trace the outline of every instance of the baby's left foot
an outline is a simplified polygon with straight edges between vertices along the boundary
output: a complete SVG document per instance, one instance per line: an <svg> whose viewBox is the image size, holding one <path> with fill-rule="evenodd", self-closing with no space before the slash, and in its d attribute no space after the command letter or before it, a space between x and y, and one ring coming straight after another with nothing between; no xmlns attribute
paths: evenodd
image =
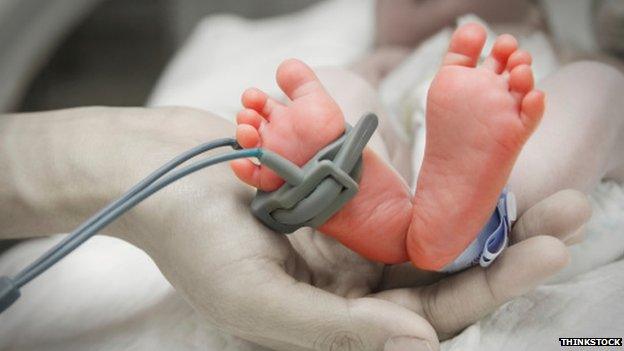
<svg viewBox="0 0 624 351"><path fill-rule="evenodd" d="M261 90L253 88L246 90L241 97L244 109L237 114L237 140L243 148L262 147L277 153L299 166L305 165L318 151L338 138L344 131L345 125L341 110L325 90L314 73L308 66L297 60L291 59L282 63L277 70L276 79L281 89L291 100L288 104L284 104L270 97ZM280 187L284 182L277 174L267 167L254 164L250 159L233 160L231 166L236 175L244 182L263 191L273 191Z"/></svg>
<svg viewBox="0 0 624 351"><path fill-rule="evenodd" d="M286 104L274 100L258 89L249 89L243 94L242 101L246 108L238 114L237 140L243 148L261 147L276 152L300 166L304 164L320 150L343 134L345 126L343 114L311 69L301 61L290 59L281 64L277 71L276 79L279 85L291 101ZM335 238L353 250L370 259L390 263L404 262L407 258L405 247L405 235L411 216L410 190L397 173L367 147L363 153L363 169L358 192L343 208L318 229L322 232ZM261 165L257 165L248 160L235 160L231 165L238 178L250 185L265 191L276 190L284 182L273 171Z"/></svg>

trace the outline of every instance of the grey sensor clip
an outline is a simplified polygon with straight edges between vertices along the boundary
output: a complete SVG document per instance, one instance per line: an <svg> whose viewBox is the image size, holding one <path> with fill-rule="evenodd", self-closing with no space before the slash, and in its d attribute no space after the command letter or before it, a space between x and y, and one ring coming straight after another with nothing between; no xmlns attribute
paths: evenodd
<svg viewBox="0 0 624 351"><path fill-rule="evenodd" d="M347 125L346 132L338 139L320 151L301 168L280 156L268 150L264 150L259 158L260 162L275 172L287 182L274 192L265 192L258 190L251 204L252 213L271 229L281 233L291 233L302 227L318 227L324 223L347 203L358 191L358 181L362 171L362 152L378 125L378 117L372 113L368 113L361 118L353 128Z"/></svg>

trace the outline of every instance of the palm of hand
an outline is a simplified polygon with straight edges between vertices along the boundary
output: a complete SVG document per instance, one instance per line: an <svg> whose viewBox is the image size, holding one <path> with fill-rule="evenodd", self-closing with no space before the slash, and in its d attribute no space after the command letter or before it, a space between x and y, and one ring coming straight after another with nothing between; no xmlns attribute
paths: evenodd
<svg viewBox="0 0 624 351"><path fill-rule="evenodd" d="M307 283L337 295L352 298L365 296L372 292L381 283L385 265L367 260L342 245L330 237L326 236L319 232L307 228L299 231L288 237L295 253L304 262L307 269Z"/></svg>

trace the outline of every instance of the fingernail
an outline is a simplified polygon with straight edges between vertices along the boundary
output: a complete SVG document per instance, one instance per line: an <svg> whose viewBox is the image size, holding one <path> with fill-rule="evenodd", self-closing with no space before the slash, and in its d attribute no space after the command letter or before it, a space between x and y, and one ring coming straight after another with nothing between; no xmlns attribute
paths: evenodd
<svg viewBox="0 0 624 351"><path fill-rule="evenodd" d="M428 342L424 340L412 337L405 336L391 337L385 344L384 351L433 351L433 350Z"/></svg>

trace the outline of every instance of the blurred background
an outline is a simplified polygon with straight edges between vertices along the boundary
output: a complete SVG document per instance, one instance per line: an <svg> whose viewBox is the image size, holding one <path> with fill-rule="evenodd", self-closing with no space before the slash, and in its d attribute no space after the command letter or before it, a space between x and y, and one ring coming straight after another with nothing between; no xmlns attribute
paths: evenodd
<svg viewBox="0 0 624 351"><path fill-rule="evenodd" d="M19 0L0 0L0 108L4 111L31 111L85 105L143 105L163 68L199 20L210 14L225 12L235 13L250 18L255 18L278 15L301 9L319 0L274 0L266 1L244 0Z"/></svg>
<svg viewBox="0 0 624 351"><path fill-rule="evenodd" d="M211 14L227 12L250 18L274 16L299 10L321 0L40 0L0 0L0 109L4 111L32 111L84 105L143 105L164 67L201 19ZM624 0L546 0L538 2L550 32L560 47L576 54L591 55L595 54L616 57L624 52Z"/></svg>

